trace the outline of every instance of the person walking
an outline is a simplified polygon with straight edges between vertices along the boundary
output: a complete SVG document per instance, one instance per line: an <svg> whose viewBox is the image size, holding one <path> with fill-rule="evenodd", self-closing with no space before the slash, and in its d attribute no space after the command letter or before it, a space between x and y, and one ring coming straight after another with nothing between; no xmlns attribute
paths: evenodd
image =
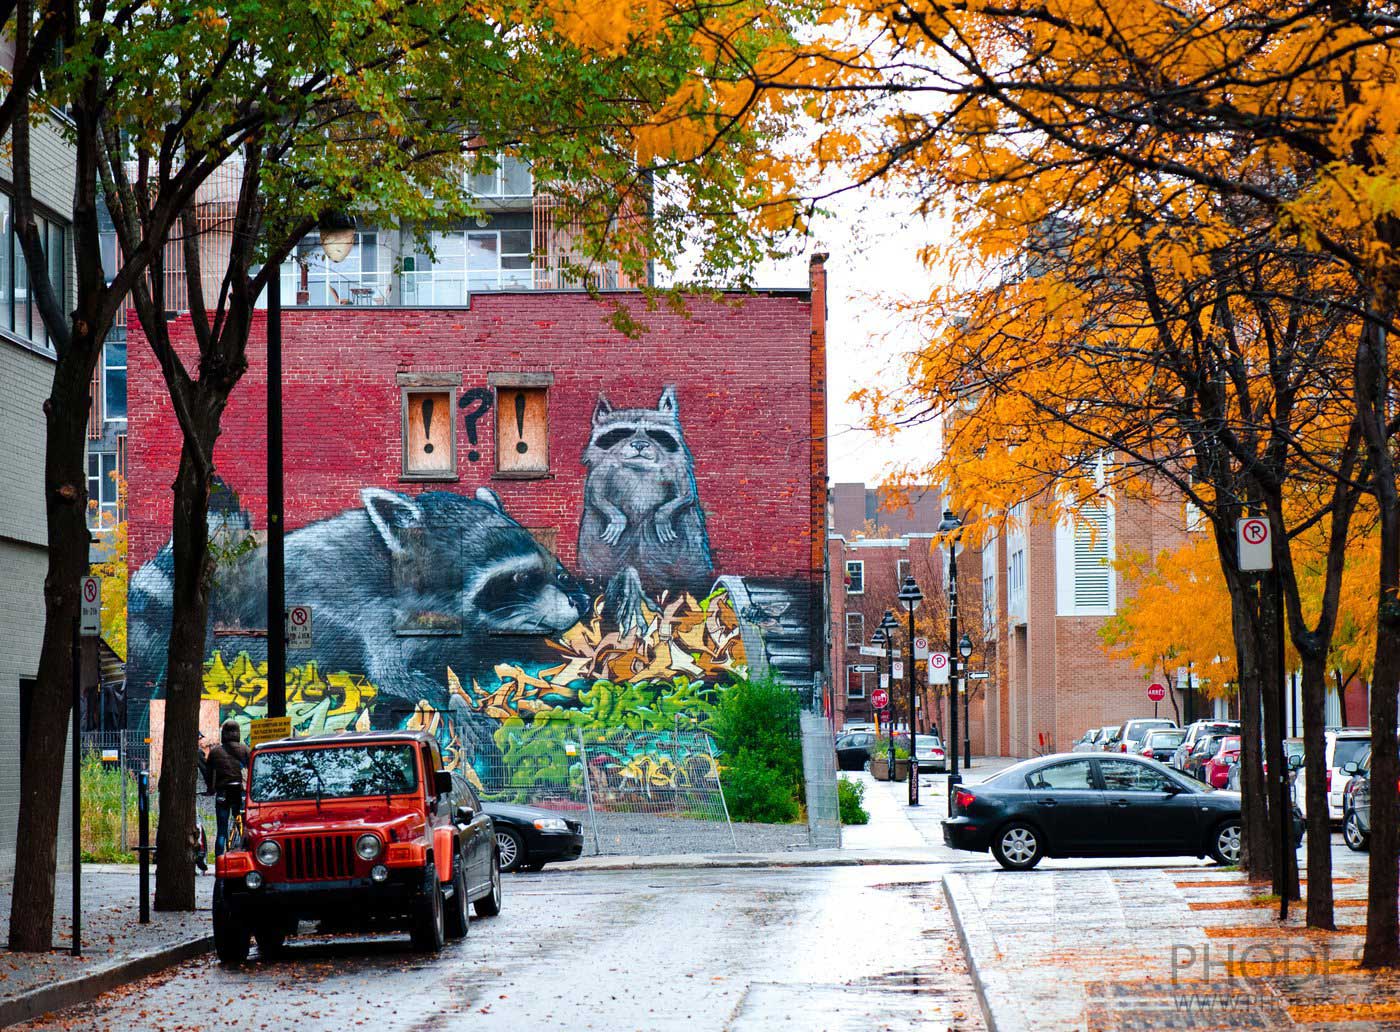
<svg viewBox="0 0 1400 1032"><path fill-rule="evenodd" d="M221 726L221 742L209 751L207 759L206 785L215 797L216 830L215 857L222 855L227 850L229 826L232 816L241 812L243 803L243 777L249 762L250 750L241 740L240 727L236 720L228 719Z"/></svg>

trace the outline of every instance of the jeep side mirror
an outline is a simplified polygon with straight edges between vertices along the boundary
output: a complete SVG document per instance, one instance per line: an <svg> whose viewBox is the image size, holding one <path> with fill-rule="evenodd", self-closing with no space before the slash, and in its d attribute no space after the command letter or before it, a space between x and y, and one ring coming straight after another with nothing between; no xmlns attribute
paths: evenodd
<svg viewBox="0 0 1400 1032"><path fill-rule="evenodd" d="M1343 765L1342 770L1343 773L1349 775L1356 775L1360 770L1359 764L1353 761Z"/></svg>
<svg viewBox="0 0 1400 1032"><path fill-rule="evenodd" d="M435 774L435 794L440 795L450 795L453 790L453 782L451 774L446 771L437 771Z"/></svg>

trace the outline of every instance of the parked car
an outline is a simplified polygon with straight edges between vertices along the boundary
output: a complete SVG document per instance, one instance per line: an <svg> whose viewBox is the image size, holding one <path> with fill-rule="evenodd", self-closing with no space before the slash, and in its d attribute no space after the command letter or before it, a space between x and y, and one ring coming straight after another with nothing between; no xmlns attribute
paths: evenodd
<svg viewBox="0 0 1400 1032"><path fill-rule="evenodd" d="M1095 744L1096 740L1102 728L1090 728L1072 745L1071 752L1078 752L1095 751L1096 747Z"/></svg>
<svg viewBox="0 0 1400 1032"><path fill-rule="evenodd" d="M1369 748L1360 760L1349 763L1343 770L1350 776L1343 795L1343 838L1348 848L1359 852L1368 850L1371 830L1370 809L1370 787L1371 753Z"/></svg>
<svg viewBox="0 0 1400 1032"><path fill-rule="evenodd" d="M429 952L441 949L445 938L467 934L469 902L480 916L495 916L501 909L501 876L493 824L468 784L444 769L437 739L422 731L327 734L273 741L253 747L249 761L244 835L240 847L217 857L213 899L213 929L216 953L223 963L242 963L255 937L263 960L276 955L302 919L320 922L322 930L400 929L409 931L415 947Z"/></svg>
<svg viewBox="0 0 1400 1032"><path fill-rule="evenodd" d="M1122 725L1113 725L1106 729L1106 733L1098 739L1098 751L1109 752L1117 752L1122 732Z"/></svg>
<svg viewBox="0 0 1400 1032"><path fill-rule="evenodd" d="M1177 726L1173 720L1162 718L1140 718L1127 721L1124 725L1120 738L1118 751L1123 752L1138 753L1141 748L1141 743L1148 731L1160 729L1173 729Z"/></svg>
<svg viewBox="0 0 1400 1032"><path fill-rule="evenodd" d="M871 758L871 750L876 738L873 732L844 733L836 739L835 746L837 756L838 768L844 771L855 771L862 770Z"/></svg>
<svg viewBox="0 0 1400 1032"><path fill-rule="evenodd" d="M1178 728L1150 730L1143 740L1140 755L1165 763L1170 760L1177 747L1184 740L1185 731Z"/></svg>
<svg viewBox="0 0 1400 1032"><path fill-rule="evenodd" d="M1288 763L1290 786L1294 786L1303 758L1303 746L1301 738L1290 738L1285 740L1285 755ZM1240 754L1236 753L1233 757L1227 757L1228 769L1226 789L1232 791L1242 791L1242 778ZM1264 762L1264 769L1267 774L1267 762Z"/></svg>
<svg viewBox="0 0 1400 1032"><path fill-rule="evenodd" d="M1198 737L1188 754L1183 761L1182 772L1203 782L1206 781L1205 766L1219 750L1222 741L1232 735L1223 731L1208 732Z"/></svg>
<svg viewBox="0 0 1400 1032"><path fill-rule="evenodd" d="M844 735L855 733L867 733L874 735L877 731L875 724L867 722L853 722L845 725L839 734Z"/></svg>
<svg viewBox="0 0 1400 1032"><path fill-rule="evenodd" d="M1195 746L1197 738L1203 734L1211 732L1230 734L1240 734L1239 722L1211 720L1201 720L1191 723L1186 729L1186 737L1176 751L1170 765L1179 770L1185 770L1185 761L1187 756Z"/></svg>
<svg viewBox="0 0 1400 1032"><path fill-rule="evenodd" d="M487 801L484 808L494 823L496 843L502 872L540 870L548 863L569 861L579 858L583 848L582 824L553 811L538 807Z"/></svg>
<svg viewBox="0 0 1400 1032"><path fill-rule="evenodd" d="M1343 768L1350 764L1355 764L1370 750L1371 738L1369 728L1342 728L1324 731L1326 770L1326 792L1330 820L1340 823L1344 817L1342 804L1344 790L1350 777ZM1299 770L1294 789L1296 802L1306 815L1306 770Z"/></svg>
<svg viewBox="0 0 1400 1032"><path fill-rule="evenodd" d="M955 849L980 852L990 849L1000 865L1010 870L1031 870L1046 856L1210 856L1220 864L1236 864L1240 855L1241 831L1240 796L1205 787L1143 756L1062 754L1020 762L979 784L958 786L954 793L951 816L942 822L945 843Z"/></svg>
<svg viewBox="0 0 1400 1032"><path fill-rule="evenodd" d="M1203 765L1203 780L1213 788L1222 789L1227 788L1230 766L1238 763L1241 747L1240 736L1228 735L1219 739L1219 748Z"/></svg>
<svg viewBox="0 0 1400 1032"><path fill-rule="evenodd" d="M946 771L946 758L943 744L938 736L933 735L917 734L914 739L915 745L914 755L920 772L930 771L941 772Z"/></svg>

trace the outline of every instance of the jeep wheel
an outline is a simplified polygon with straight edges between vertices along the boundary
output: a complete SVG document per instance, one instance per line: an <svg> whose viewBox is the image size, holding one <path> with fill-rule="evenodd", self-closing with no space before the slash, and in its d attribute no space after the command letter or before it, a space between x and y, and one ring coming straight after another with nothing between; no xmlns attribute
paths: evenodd
<svg viewBox="0 0 1400 1032"><path fill-rule="evenodd" d="M501 910L502 898L502 883L500 862L498 854L493 849L491 857L491 890L489 894L477 899L474 903L474 908L478 917L484 918L498 916Z"/></svg>
<svg viewBox="0 0 1400 1032"><path fill-rule="evenodd" d="M466 881L463 871L463 864L460 856L455 856L453 868L453 878L451 884L452 894L446 905L445 926L446 933L449 938L458 939L467 935L469 930L469 917Z"/></svg>
<svg viewBox="0 0 1400 1032"><path fill-rule="evenodd" d="M426 952L438 952L443 947L446 937L444 900L434 864L430 861L424 875L424 883L414 906L411 940L415 949Z"/></svg>
<svg viewBox="0 0 1400 1032"><path fill-rule="evenodd" d="M250 933L248 928L232 916L229 906L224 899L223 882L221 878L215 883L213 897L213 929L216 954L221 962L228 965L237 965L246 962L250 947Z"/></svg>
<svg viewBox="0 0 1400 1032"><path fill-rule="evenodd" d="M270 925L264 925L254 930L254 937L258 946L259 958L264 961L272 961L277 959L281 956L286 937L286 932L284 928Z"/></svg>

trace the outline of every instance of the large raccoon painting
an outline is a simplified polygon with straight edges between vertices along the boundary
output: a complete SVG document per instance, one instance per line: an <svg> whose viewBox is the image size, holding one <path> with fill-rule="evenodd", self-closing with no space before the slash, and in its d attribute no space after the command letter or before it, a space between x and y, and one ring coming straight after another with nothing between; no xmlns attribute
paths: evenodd
<svg viewBox="0 0 1400 1032"><path fill-rule="evenodd" d="M446 671L449 667L467 684L473 677L489 678L497 662L521 660L523 652L574 625L589 608L589 599L559 561L504 511L497 494L482 487L473 498L439 491L410 496L376 488L361 490L362 505L286 535L286 600L314 609L314 654L324 669L363 672L382 694L376 724L402 717L419 699L446 703ZM266 553L260 547L232 568L220 572L211 603L208 647L265 661L266 640L247 631L266 626ZM132 659L139 676L156 686L162 684L170 616L170 545L134 574L131 585Z"/></svg>
<svg viewBox="0 0 1400 1032"><path fill-rule="evenodd" d="M581 574L605 588L604 610L625 631L641 628L640 605L645 593L709 590L714 576L711 553L694 474L694 462L682 431L675 388L666 386L655 409L613 409L605 397L599 397L593 414L591 436L583 457L587 474L578 548Z"/></svg>

